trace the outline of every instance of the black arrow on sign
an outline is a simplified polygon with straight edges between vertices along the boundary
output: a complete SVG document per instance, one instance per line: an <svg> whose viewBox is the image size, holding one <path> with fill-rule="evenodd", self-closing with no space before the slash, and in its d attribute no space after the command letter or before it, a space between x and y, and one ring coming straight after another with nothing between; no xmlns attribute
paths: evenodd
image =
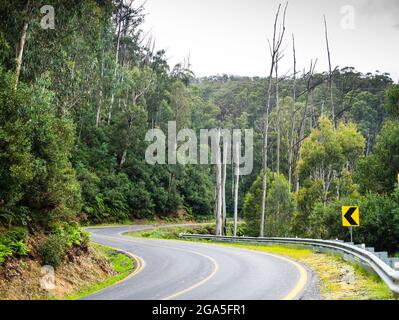
<svg viewBox="0 0 399 320"><path fill-rule="evenodd" d="M350 207L348 211L346 212L344 216L347 221L353 226L357 226L358 225L354 219L353 220L352 215L356 210L358 208L354 207Z"/></svg>

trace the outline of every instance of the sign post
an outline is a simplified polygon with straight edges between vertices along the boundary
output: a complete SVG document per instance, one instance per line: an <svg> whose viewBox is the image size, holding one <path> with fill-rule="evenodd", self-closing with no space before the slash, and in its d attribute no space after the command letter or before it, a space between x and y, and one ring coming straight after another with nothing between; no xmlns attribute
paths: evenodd
<svg viewBox="0 0 399 320"><path fill-rule="evenodd" d="M355 206L343 206L342 209L342 223L343 227L349 227L351 242L353 242L353 227L358 227L360 226L360 222L359 207Z"/></svg>

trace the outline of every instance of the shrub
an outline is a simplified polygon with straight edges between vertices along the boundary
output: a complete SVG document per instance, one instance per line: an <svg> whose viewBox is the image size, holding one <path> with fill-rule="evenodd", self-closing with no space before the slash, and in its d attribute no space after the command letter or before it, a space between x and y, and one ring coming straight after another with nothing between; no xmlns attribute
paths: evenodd
<svg viewBox="0 0 399 320"><path fill-rule="evenodd" d="M237 236L244 236L246 232L245 228L243 224L238 223L237 228ZM234 223L228 223L227 226L227 235L233 235L234 233Z"/></svg>
<svg viewBox="0 0 399 320"><path fill-rule="evenodd" d="M361 213L361 226L355 230L354 237L357 242L361 242L374 247L378 250L388 251L390 253L394 253L399 252L399 191L396 191L389 195L383 196L371 193L367 194L360 205Z"/></svg>
<svg viewBox="0 0 399 320"><path fill-rule="evenodd" d="M48 239L39 244L38 251L42 259L43 264L52 266L56 268L61 265L62 262L67 249L67 245L65 239L61 235L57 234L51 234Z"/></svg>
<svg viewBox="0 0 399 320"><path fill-rule="evenodd" d="M80 244L82 247L87 248L89 245L90 239L90 235L87 231L81 230L81 236L82 238Z"/></svg>
<svg viewBox="0 0 399 320"><path fill-rule="evenodd" d="M84 242L88 242L88 234L84 234L84 232L80 227L78 224L74 223L66 224L68 223L57 223L59 224L55 224L52 228L52 234L58 235L64 239L66 247L68 248L72 248L74 246L80 245Z"/></svg>
<svg viewBox="0 0 399 320"><path fill-rule="evenodd" d="M360 209L360 227L353 228L353 240L357 243L364 243L368 246L374 247L379 251L387 251L391 253L399 252L399 191L396 191L389 195L381 195L373 193L369 193L363 197L359 198L344 198L330 202L325 205L320 202L315 204L309 215L308 224L309 232L305 235L313 238L332 239L338 238L346 241L350 241L350 237L348 228L342 227L341 218L341 207L345 205L357 205Z"/></svg>
<svg viewBox="0 0 399 320"><path fill-rule="evenodd" d="M77 223L58 223L52 226L52 232L46 240L39 244L38 251L41 257L44 264L51 265L56 268L61 265L64 257L67 253L69 249L76 246L80 246L84 248L87 248L90 238L89 234L85 231L81 229Z"/></svg>

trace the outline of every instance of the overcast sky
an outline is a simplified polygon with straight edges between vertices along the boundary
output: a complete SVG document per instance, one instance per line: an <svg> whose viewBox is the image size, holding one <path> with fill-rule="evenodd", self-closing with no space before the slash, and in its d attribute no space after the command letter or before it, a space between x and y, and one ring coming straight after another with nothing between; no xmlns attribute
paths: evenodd
<svg viewBox="0 0 399 320"><path fill-rule="evenodd" d="M267 39L272 37L274 15L280 1L272 0L147 0L145 6L147 14L144 29L155 37L157 48L167 49L167 56L172 66L189 55L192 69L198 77L225 73L246 76L265 76L270 62L268 51ZM292 57L291 34L295 33L298 65L301 69L308 66L311 59L318 58L318 70L327 70L327 57L324 37L323 14L327 17L333 66L353 66L362 73L378 71L391 73L395 81L399 81L399 0L291 0L288 7L287 20L286 53L280 67L282 73L288 71L292 66Z"/></svg>

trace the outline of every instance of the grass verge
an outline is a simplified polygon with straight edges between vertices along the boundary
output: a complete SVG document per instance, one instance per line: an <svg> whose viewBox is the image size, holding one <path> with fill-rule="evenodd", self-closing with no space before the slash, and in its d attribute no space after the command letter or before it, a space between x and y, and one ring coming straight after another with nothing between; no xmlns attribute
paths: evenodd
<svg viewBox="0 0 399 320"><path fill-rule="evenodd" d="M287 246L273 245L271 246L259 245L226 243L216 243L219 245L232 246L252 250L262 251L292 258L305 264L315 271L319 279L319 285L321 298L325 300L382 300L397 299L384 282L378 276L368 273L357 265L346 262L339 256L330 254L316 253L309 249L292 246ZM178 239L179 233L195 233L202 234L209 233L209 228L213 229L213 226L198 226L194 227L180 227L174 228L154 229L142 231L131 232L126 235L134 237L139 237L165 239ZM206 241L201 241L214 244L214 242Z"/></svg>
<svg viewBox="0 0 399 320"><path fill-rule="evenodd" d="M65 300L74 300L83 297L101 290L114 284L122 280L126 277L132 272L134 268L134 264L132 259L126 255L111 248L97 244L93 244L94 249L100 254L102 255L110 262L112 267L116 274L107 278L100 282L94 284L86 285L81 288L79 288L73 293L67 296Z"/></svg>
<svg viewBox="0 0 399 320"><path fill-rule="evenodd" d="M159 239L179 239L179 233L188 233L207 234L211 233L215 226L211 224L201 224L203 225L192 226L170 227L150 229L138 231L133 231L126 233L126 235L134 237L150 238Z"/></svg>

